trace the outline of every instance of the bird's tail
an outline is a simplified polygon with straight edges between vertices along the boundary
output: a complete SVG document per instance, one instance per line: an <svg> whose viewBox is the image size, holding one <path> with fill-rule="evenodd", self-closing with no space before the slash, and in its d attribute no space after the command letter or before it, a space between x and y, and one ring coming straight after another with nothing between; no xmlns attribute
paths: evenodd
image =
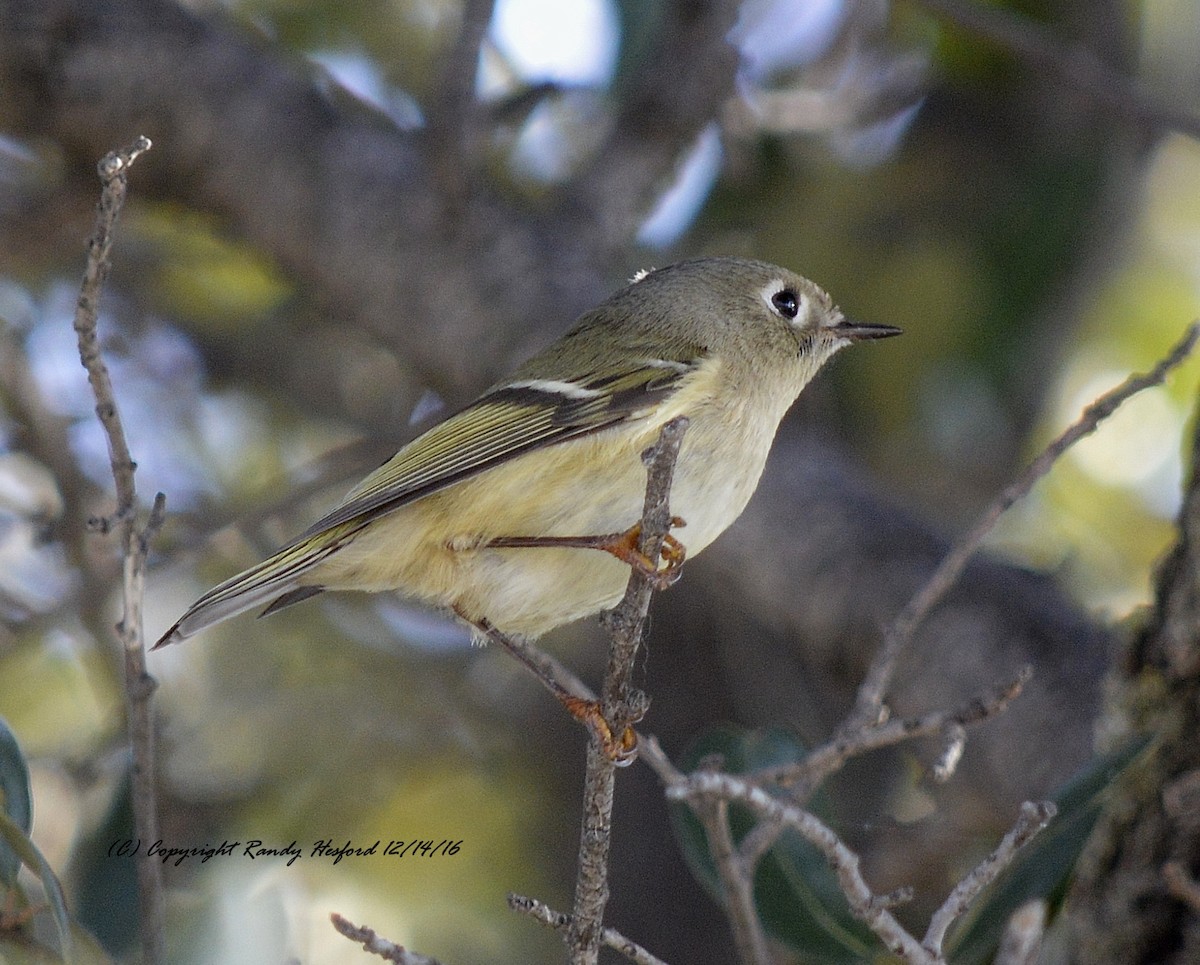
<svg viewBox="0 0 1200 965"><path fill-rule="evenodd" d="M159 640L152 649L179 642L213 625L261 605L268 605L264 615L320 592L320 585L301 584L301 578L324 560L335 547L330 545L314 547L311 537L285 547L269 558L218 585L201 596Z"/></svg>

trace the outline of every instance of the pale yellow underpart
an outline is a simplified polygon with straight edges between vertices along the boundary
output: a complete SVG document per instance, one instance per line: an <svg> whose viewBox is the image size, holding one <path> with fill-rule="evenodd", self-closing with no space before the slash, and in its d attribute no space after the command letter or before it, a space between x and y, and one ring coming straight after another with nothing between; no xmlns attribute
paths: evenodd
<svg viewBox="0 0 1200 965"><path fill-rule="evenodd" d="M518 536L586 536L621 532L640 519L646 482L641 453L655 441L662 425L683 413L691 419L676 467L670 506L688 525L675 533L693 558L739 516L757 485L780 418L826 356L798 359L786 374L786 385L768 381L722 389L723 368L717 360L704 363L674 394L640 420L526 454L375 520L351 541L303 576L300 582L337 590L400 591L404 596L456 612L474 622L485 620L507 633L536 637L557 626L617 604L629 577L629 566L598 550L570 548L487 548L489 539Z"/></svg>

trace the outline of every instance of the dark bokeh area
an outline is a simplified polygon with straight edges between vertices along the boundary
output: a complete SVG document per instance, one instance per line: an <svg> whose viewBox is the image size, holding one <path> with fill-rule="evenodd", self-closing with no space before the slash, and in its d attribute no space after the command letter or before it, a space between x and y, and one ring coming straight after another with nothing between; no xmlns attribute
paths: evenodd
<svg viewBox="0 0 1200 965"><path fill-rule="evenodd" d="M128 865L106 855L129 822L120 655L113 634L120 570L117 540L87 530L86 518L112 511L107 455L70 328L102 154L145 133L155 145L134 169L100 327L146 503L161 489L170 515L152 547L145 629L154 640L198 594L300 531L399 445L527 356L639 269L706 252L758 257L791 267L824 285L851 317L903 326L905 336L843 353L805 393L783 426L761 487L745 516L657 600L640 682L653 699L644 727L675 757L717 723L786 728L809 746L828 736L846 709L884 628L991 497L1092 398L1158 358L1200 310L1195 261L1200 147L1170 122L1196 106L1195 13L1114 3L1015 3L1001 8L1062 48L1057 67L955 23L938 3L635 0L173 3L169 0L7 0L0 21L0 709L31 762L36 841L66 883L73 912L118 956L130 954L136 927ZM300 843L305 859L195 858L167 868L172 962L362 961L327 922L331 910L446 962L557 962L560 941L504 906L509 890L569 908L585 736L506 654L472 649L464 632L399 600L328 596L258 622L248 615L148 658L158 689L163 837L172 847ZM958 705L1030 663L1036 675L1009 713L972 731L958 776L939 785L928 774L939 747L916 745L858 761L828 788L829 806L879 892L912 883L918 921L1011 824L1020 802L1053 793L1103 745L1103 683L1129 622L1150 602L1155 560L1171 545L1184 474L1184 433L1197 380L1194 364L1104 425L1011 512L903 658L890 704L903 715ZM639 764L619 778L610 923L672 963L733 960L726 924L679 857L657 780ZM462 840L453 858L311 858L312 842L414 840ZM590 622L558 631L545 644L593 685L604 669L603 636ZM1142 85L1137 100L1077 67L1077 48Z"/></svg>

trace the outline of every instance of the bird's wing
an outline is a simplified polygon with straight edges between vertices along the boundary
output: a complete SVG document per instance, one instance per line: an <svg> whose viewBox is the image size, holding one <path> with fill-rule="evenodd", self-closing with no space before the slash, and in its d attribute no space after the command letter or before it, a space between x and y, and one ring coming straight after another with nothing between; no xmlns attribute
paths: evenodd
<svg viewBox="0 0 1200 965"><path fill-rule="evenodd" d="M576 378L568 382L543 379L514 380L493 390L414 440L354 488L342 503L288 545L294 545L352 521L360 525L527 452L599 431L651 410L672 393L695 364L655 362L614 374Z"/></svg>

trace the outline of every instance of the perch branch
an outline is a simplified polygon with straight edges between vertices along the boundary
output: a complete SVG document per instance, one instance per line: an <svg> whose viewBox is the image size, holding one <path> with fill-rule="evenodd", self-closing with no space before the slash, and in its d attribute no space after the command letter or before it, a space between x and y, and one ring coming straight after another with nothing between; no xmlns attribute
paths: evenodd
<svg viewBox="0 0 1200 965"><path fill-rule="evenodd" d="M602 920L609 893L607 877L616 764L595 737L588 745L581 834L572 919L567 933L571 960L582 965L597 965L602 936ZM646 707L645 696L633 690L631 683L636 654L643 638L648 610L656 586L652 576L633 566L623 600L602 618L610 637L609 661L601 694L601 712L613 735L621 735L641 717ZM658 560L672 523L668 502L676 460L689 422L684 416L665 424L656 443L642 456L647 467L647 482L638 549L647 559Z"/></svg>

